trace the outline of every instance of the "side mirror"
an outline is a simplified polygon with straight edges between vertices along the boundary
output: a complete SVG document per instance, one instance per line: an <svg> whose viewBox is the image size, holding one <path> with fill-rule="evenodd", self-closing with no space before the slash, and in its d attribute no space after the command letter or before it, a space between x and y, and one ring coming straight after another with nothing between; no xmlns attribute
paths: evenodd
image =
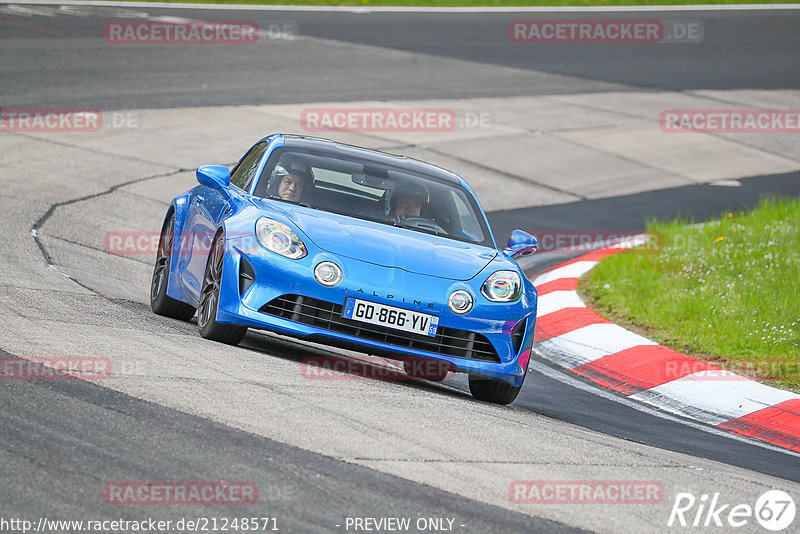
<svg viewBox="0 0 800 534"><path fill-rule="evenodd" d="M205 165L198 168L196 172L197 179L200 184L217 189L225 190L229 186L231 179L230 171L227 167L220 165Z"/></svg>
<svg viewBox="0 0 800 534"><path fill-rule="evenodd" d="M514 259L524 256L533 254L538 248L538 239L534 236L522 230L516 229L509 235L508 246L504 251L507 255Z"/></svg>

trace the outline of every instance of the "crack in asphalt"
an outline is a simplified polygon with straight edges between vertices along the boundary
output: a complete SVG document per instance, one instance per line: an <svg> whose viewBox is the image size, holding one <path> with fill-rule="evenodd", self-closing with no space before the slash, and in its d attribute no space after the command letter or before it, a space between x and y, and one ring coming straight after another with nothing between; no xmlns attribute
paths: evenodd
<svg viewBox="0 0 800 534"><path fill-rule="evenodd" d="M83 288L99 296L112 300L100 291L82 282L71 275L59 269L55 264L47 249L42 242L39 235L39 231L58 208L82 202L110 194L123 187L153 179L168 177L184 172L192 171L190 169L181 168L176 170L140 178L130 180L116 184L105 190L85 196L51 204L48 209L32 226L30 230L30 234L37 245L48 267L52 268L57 272Z"/></svg>

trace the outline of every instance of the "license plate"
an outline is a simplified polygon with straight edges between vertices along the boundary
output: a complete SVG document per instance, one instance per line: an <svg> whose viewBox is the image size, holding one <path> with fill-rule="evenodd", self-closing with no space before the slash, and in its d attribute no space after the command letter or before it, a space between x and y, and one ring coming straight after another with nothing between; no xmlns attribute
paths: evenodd
<svg viewBox="0 0 800 534"><path fill-rule="evenodd" d="M353 298L346 299L343 317L358 321L413 333L434 337L437 331L439 318L435 316Z"/></svg>

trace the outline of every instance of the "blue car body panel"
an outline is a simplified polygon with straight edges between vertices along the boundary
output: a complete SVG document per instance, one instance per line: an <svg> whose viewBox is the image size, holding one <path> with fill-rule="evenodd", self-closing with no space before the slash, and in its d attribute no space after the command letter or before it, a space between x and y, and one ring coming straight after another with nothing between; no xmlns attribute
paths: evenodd
<svg viewBox="0 0 800 534"><path fill-rule="evenodd" d="M423 233L292 204L251 196L258 183L256 178L246 192L232 186L220 190L202 184L173 199L166 216L175 215L175 236L167 292L170 297L197 307L211 243L218 233L225 235L225 252L217 322L244 325L336 345L343 344L373 354L393 355L399 358L424 358L448 363L452 369L521 385L526 372L535 328L537 292L515 261L497 248ZM380 341L266 313L261 309L275 299L292 294L342 308L348 296L438 316L440 327L484 336L496 352L495 361L442 353ZM256 220L264 216L289 226L304 243L309 253L297 261L277 254L261 246L255 235ZM481 292L481 285L494 271L516 271L524 282L519 300L509 303L490 302ZM322 286L314 277L314 267L322 261L334 261L343 271L343 281L335 287ZM471 293L474 305L470 312L460 316L448 308L448 295L457 288ZM261 140L269 142L255 176L260 176L272 151L286 144L284 135L274 135ZM240 284L242 261L255 273L255 281L242 292ZM461 186L475 196L464 180L450 173ZM480 217L487 218L479 203Z"/></svg>

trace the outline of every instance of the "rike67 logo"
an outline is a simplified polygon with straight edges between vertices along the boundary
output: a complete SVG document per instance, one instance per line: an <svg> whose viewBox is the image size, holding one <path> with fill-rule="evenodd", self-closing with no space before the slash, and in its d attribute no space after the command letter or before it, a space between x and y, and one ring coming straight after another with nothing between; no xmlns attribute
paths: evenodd
<svg viewBox="0 0 800 534"><path fill-rule="evenodd" d="M720 493L716 492L712 495L704 494L697 498L691 493L677 493L667 524L668 527L721 527L727 532L731 528L742 527L749 524L754 519L765 529L775 532L781 531L792 525L796 514L796 507L791 495L781 490L768 490L756 500L755 505L726 503L720 499Z"/></svg>

